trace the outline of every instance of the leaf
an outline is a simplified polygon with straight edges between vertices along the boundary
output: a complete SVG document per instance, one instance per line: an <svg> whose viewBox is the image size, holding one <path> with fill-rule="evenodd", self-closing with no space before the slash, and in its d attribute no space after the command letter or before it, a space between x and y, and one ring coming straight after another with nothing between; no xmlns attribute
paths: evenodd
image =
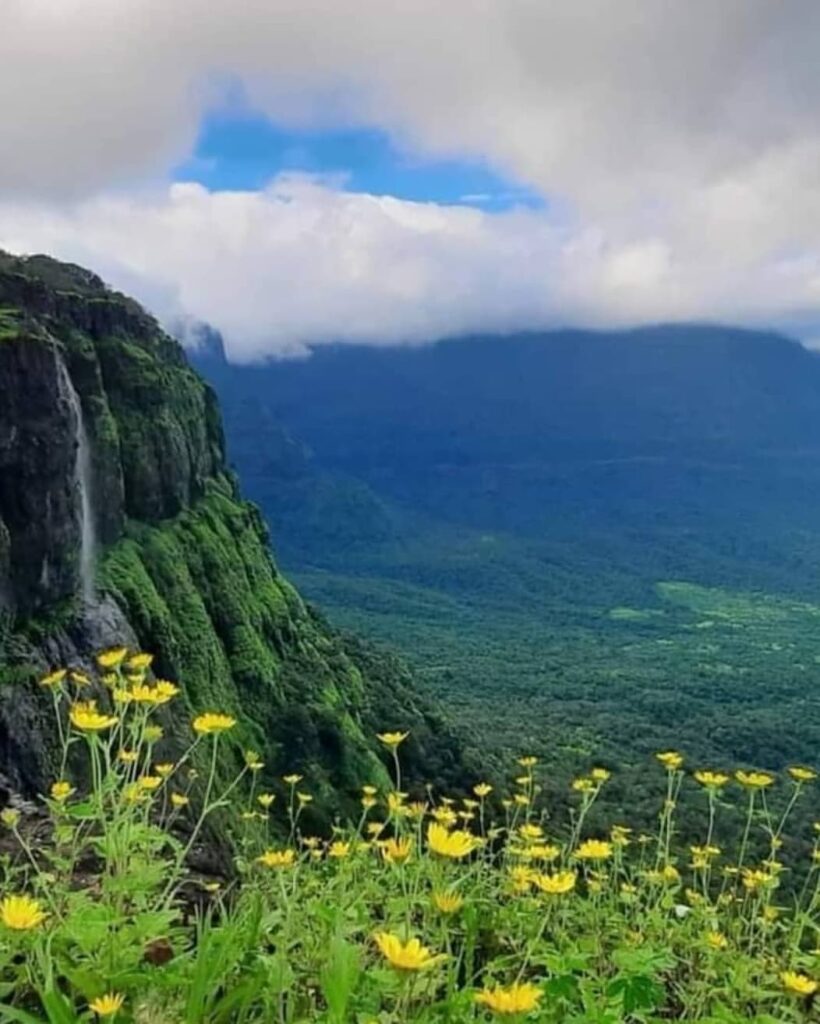
<svg viewBox="0 0 820 1024"><path fill-rule="evenodd" d="M320 985L328 1005L330 1020L339 1024L344 1024L348 1004L358 982L360 974L360 956L358 950L337 933L330 943L328 958L320 976Z"/></svg>
<svg viewBox="0 0 820 1024"><path fill-rule="evenodd" d="M607 991L608 997L620 1000L626 1014L631 1014L638 1010L646 1010L653 1009L663 1002L665 995L664 989L651 977L645 975L619 976L609 984Z"/></svg>

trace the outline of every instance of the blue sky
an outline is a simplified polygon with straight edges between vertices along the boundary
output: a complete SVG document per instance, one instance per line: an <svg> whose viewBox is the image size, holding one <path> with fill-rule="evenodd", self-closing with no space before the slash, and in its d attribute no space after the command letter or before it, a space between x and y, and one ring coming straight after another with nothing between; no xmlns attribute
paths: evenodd
<svg viewBox="0 0 820 1024"><path fill-rule="evenodd" d="M519 206L539 208L544 204L536 191L500 176L482 162L461 160L435 161L419 159L396 148L386 133L375 129L354 128L316 131L299 131L279 126L260 115L233 112L208 115L203 119L194 155L173 169L175 181L196 181L212 191L239 190L258 190L279 173L289 171L342 177L342 187L348 191L393 195L401 199L449 204L467 203L492 212Z"/></svg>

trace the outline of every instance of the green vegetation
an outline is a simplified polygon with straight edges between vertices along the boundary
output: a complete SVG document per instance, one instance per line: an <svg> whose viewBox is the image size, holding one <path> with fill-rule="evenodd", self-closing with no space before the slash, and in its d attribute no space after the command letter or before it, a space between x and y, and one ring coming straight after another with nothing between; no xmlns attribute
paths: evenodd
<svg viewBox="0 0 820 1024"><path fill-rule="evenodd" d="M799 874L784 860L790 816L819 778L813 769L795 765L779 780L769 773L690 771L678 751L659 751L646 767L658 813L651 831L633 828L607 804L612 773L591 761L570 787L571 818L562 826L542 790L543 771L534 755L519 756L501 790L482 782L460 801L430 786L403 791L405 731L380 733L378 739L390 770L362 788L354 818L340 817L328 838L313 833L308 817L315 781L289 769L272 789L260 783L265 766L257 753L246 749L233 777L218 779L223 750L242 726L222 708L194 717L190 742L174 757L157 719L180 692L174 684L153 679L150 657L121 648L101 653L99 679L57 669L40 682L52 694L64 766L82 750L91 786L63 774L48 787L48 841L41 828L36 846L21 811L10 807L0 813L9 852L0 864L0 1018L20 1024L75 1024L94 1017L138 1023L263 1024L278 1022L450 1024L499 1018L545 1024L620 1024L677 1020L716 1024L799 1022L812 1020L820 979L820 822L803 830ZM217 812L233 840L233 857L220 874L191 871L189 856ZM722 816L730 805L745 819L738 845L722 845ZM679 835L678 819L684 783L698 838L690 844ZM593 808L607 824L593 826ZM100 698L84 700L92 685Z"/></svg>

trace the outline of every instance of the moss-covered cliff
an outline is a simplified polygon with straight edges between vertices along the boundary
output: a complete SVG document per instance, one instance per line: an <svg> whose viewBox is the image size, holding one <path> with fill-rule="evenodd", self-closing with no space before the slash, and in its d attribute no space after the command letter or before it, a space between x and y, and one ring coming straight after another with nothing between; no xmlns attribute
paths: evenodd
<svg viewBox="0 0 820 1024"><path fill-rule="evenodd" d="M220 417L212 391L188 365L182 351L134 301L110 291L90 272L43 257L21 259L0 254L0 617L6 624L0 640L0 771L25 790L41 786L50 769L45 703L34 682L38 672L58 661L86 662L95 647L114 641L135 642L155 653L157 673L181 682L187 711L218 708L234 712L244 725L235 743L263 751L272 778L289 768L309 773L316 791L330 790L353 803L362 781L384 779L383 758L372 736L377 728L410 728L407 756L430 779L453 785L465 771L459 744L436 713L413 693L412 682L402 665L332 631L284 579L271 559L266 531L256 508L242 501L226 465ZM89 490L97 549L95 599L79 599L83 528L82 488ZM77 480L77 448L82 424L88 437L90 471L86 481ZM186 720L180 717L167 732L184 743Z"/></svg>

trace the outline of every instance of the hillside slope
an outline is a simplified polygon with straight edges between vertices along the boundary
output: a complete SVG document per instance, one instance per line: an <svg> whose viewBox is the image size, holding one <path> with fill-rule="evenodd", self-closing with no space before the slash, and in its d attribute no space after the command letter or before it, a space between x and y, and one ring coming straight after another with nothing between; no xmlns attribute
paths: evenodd
<svg viewBox="0 0 820 1024"><path fill-rule="evenodd" d="M155 672L183 685L185 714L215 708L233 713L242 722L233 755L246 746L263 752L269 780L291 770L305 773L321 807L323 794L353 808L363 781L386 779L376 729L410 728L409 759L441 782L456 783L463 773L460 745L435 709L418 697L405 667L332 630L283 577L271 559L266 530L256 509L244 502L225 464L220 414L212 391L189 366L181 349L134 301L108 290L92 273L42 257L23 259L2 255L0 259L0 698L0 771L25 792L41 791L53 769L46 719L51 700L35 686L34 677L56 664L86 665L96 648L124 641L156 654ZM186 743L187 722L169 722L169 751ZM93 555L97 583L87 580Z"/></svg>

